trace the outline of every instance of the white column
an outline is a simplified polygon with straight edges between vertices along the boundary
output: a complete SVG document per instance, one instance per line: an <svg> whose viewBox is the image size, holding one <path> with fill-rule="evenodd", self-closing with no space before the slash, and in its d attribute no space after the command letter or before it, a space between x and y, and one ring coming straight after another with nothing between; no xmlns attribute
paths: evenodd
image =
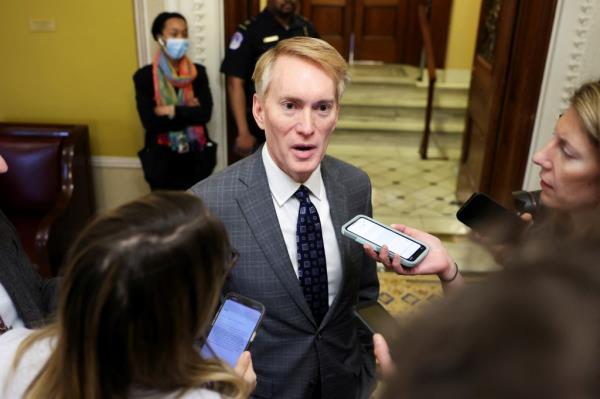
<svg viewBox="0 0 600 399"><path fill-rule="evenodd" d="M596 0L558 0L552 35L549 47L534 127L530 149L529 160L524 179L523 188L527 190L539 189L539 168L531 163L531 159L536 151L542 147L551 138L557 118L568 106L568 101L574 90L584 82L594 79L600 79L600 2Z"/></svg>

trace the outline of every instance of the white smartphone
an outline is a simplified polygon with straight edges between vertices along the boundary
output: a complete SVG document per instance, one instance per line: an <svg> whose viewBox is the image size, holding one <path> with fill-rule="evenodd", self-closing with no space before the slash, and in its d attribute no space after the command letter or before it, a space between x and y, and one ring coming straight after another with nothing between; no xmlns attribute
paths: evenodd
<svg viewBox="0 0 600 399"><path fill-rule="evenodd" d="M365 215L358 215L342 226L342 234L362 244L368 244L374 247L375 252L379 252L384 245L388 247L390 258L393 258L396 254L400 256L401 264L406 267L414 267L425 257L429 249L427 245L413 238L399 232Z"/></svg>
<svg viewBox="0 0 600 399"><path fill-rule="evenodd" d="M264 307L261 303L234 293L228 293L223 303L213 321L211 329L205 343L202 347L200 352L206 358L217 357L225 361L234 368L243 351L248 349L254 338L265 311Z"/></svg>

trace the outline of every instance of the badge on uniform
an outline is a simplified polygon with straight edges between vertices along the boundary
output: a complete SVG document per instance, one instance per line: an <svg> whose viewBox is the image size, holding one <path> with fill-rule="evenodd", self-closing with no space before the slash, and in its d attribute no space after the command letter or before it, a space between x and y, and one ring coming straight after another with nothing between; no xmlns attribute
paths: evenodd
<svg viewBox="0 0 600 399"><path fill-rule="evenodd" d="M279 40L279 36L277 35L271 35L273 36L268 36L263 38L263 43L270 43L275 42Z"/></svg>
<svg viewBox="0 0 600 399"><path fill-rule="evenodd" d="M240 46L242 43L244 38L241 32L235 32L231 40L229 45L229 49L233 50L237 50Z"/></svg>

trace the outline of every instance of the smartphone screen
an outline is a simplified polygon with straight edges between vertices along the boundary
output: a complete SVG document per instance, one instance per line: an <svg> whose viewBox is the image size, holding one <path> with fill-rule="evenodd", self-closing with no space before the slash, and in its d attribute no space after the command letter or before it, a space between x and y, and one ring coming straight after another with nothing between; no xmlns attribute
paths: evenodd
<svg viewBox="0 0 600 399"><path fill-rule="evenodd" d="M393 230L380 225L368 219L361 217L346 228L350 232L380 247L387 245L389 250L407 260L412 261L416 260L419 256L426 248L421 244Z"/></svg>
<svg viewBox="0 0 600 399"><path fill-rule="evenodd" d="M207 338L206 342L201 349L201 353L205 358L217 357L227 362L233 367L244 350L246 350L262 318L264 311L263 305L257 302L246 299L241 299L237 297L227 297L217 315Z"/></svg>
<svg viewBox="0 0 600 399"><path fill-rule="evenodd" d="M516 213L507 209L488 196L482 193L474 193L457 212L457 218L463 223L482 235L496 242L506 242L518 238L519 234L527 225Z"/></svg>
<svg viewBox="0 0 600 399"><path fill-rule="evenodd" d="M398 322L378 301L371 301L373 302L362 303L356 306L355 310L355 314L372 333L379 333L388 338L392 338L396 332L398 327Z"/></svg>

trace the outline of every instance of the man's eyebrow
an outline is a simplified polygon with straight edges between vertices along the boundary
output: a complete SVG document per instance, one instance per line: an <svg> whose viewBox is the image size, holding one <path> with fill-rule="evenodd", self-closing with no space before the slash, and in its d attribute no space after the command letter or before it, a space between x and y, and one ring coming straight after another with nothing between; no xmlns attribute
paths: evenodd
<svg viewBox="0 0 600 399"><path fill-rule="evenodd" d="M294 97L288 96L284 96L280 99L283 101L288 101L298 103L304 103L304 101L302 99Z"/></svg>
<svg viewBox="0 0 600 399"><path fill-rule="evenodd" d="M306 101L300 98L289 96L283 96L280 101L287 101L295 103L303 104L307 102ZM333 96L332 98L328 98L320 99L310 103L313 104L334 103L335 103L335 99Z"/></svg>

